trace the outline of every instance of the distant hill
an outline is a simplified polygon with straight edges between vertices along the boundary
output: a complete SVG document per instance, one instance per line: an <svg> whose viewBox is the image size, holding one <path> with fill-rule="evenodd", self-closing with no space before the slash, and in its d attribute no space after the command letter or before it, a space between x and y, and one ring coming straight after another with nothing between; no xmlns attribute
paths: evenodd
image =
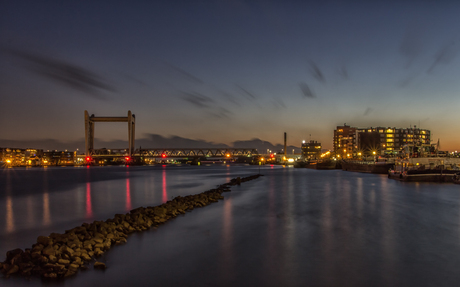
<svg viewBox="0 0 460 287"><path fill-rule="evenodd" d="M135 142L135 148L141 147L146 149L149 148L233 148L256 148L259 153L267 153L267 150L271 150L272 152L281 153L284 147L284 144L273 144L267 141L255 138L250 140L239 140L234 142L230 145L212 142L200 139L193 139L176 136L166 137L156 134L148 134L141 138L137 138ZM0 148L33 148L47 150L67 150L74 151L78 148L80 152L84 152L85 146L84 139L70 142L66 142L53 139L31 140L24 141L14 140L4 140L0 139ZM95 138L95 148L126 148L128 144L127 140L102 141ZM286 152L291 155L293 150L298 154L300 151L300 147L289 145Z"/></svg>

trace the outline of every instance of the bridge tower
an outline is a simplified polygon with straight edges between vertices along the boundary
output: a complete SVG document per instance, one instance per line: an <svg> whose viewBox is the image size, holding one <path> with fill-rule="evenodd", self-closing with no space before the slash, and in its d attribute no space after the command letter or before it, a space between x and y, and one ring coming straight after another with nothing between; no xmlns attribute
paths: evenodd
<svg viewBox="0 0 460 287"><path fill-rule="evenodd" d="M94 136L95 122L128 122L128 138L129 144L128 155L131 157L134 151L135 135L135 115L128 111L128 117L95 117L93 113L90 117L87 111L85 109L85 150L86 156L90 156L94 148Z"/></svg>

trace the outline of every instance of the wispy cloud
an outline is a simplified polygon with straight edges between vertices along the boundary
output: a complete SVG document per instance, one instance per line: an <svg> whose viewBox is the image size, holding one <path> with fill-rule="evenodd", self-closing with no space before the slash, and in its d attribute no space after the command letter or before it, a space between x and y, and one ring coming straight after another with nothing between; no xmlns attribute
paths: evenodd
<svg viewBox="0 0 460 287"><path fill-rule="evenodd" d="M312 91L308 85L304 82L300 82L299 85L300 88L304 97L309 98L316 98L316 96Z"/></svg>
<svg viewBox="0 0 460 287"><path fill-rule="evenodd" d="M282 109L286 108L286 107L285 103L282 100L278 99L275 99L272 103L275 109L279 109L284 108Z"/></svg>
<svg viewBox="0 0 460 287"><path fill-rule="evenodd" d="M200 108L204 108L209 107L209 105L213 103L214 101L210 98L204 95L200 94L196 92L180 92L185 95L181 98L184 100L190 103L195 106Z"/></svg>
<svg viewBox="0 0 460 287"><path fill-rule="evenodd" d="M185 101L199 108L204 110L204 115L208 115L206 116L217 119L226 119L230 118L233 113L229 110L225 108L220 106L217 102L209 97L204 95L197 92L181 92L184 96L181 98Z"/></svg>
<svg viewBox="0 0 460 287"><path fill-rule="evenodd" d="M326 80L324 76L324 75L315 62L310 60L309 63L310 67L310 71L313 77L317 80L321 82L325 82Z"/></svg>
<svg viewBox="0 0 460 287"><path fill-rule="evenodd" d="M368 107L367 107L363 114L364 116L368 116L373 110L372 108Z"/></svg>
<svg viewBox="0 0 460 287"><path fill-rule="evenodd" d="M235 84L240 90L245 97L249 99L256 99L255 95L249 92L249 91L237 84Z"/></svg>
<svg viewBox="0 0 460 287"><path fill-rule="evenodd" d="M168 62L164 61L163 62L164 64L171 69L186 79L197 84L204 84L204 81L199 78L191 73L188 72Z"/></svg>
<svg viewBox="0 0 460 287"><path fill-rule="evenodd" d="M216 109L211 111L209 114L214 118L222 119L227 118L227 119L230 118L231 115L233 115L233 113L227 109L222 107L220 107Z"/></svg>
<svg viewBox="0 0 460 287"><path fill-rule="evenodd" d="M235 96L232 95L227 92L219 90L219 91L228 102L230 102L239 107L241 107L241 104L237 101Z"/></svg>
<svg viewBox="0 0 460 287"><path fill-rule="evenodd" d="M434 61L430 67L428 68L427 73L431 73L435 67L439 65L440 64L448 64L452 62L458 52L459 48L457 43L453 41L453 42L450 43L441 48L436 55Z"/></svg>
<svg viewBox="0 0 460 287"><path fill-rule="evenodd" d="M114 87L108 84L97 74L86 69L70 63L31 53L18 50L8 49L2 49L10 54L20 58L28 63L28 69L40 75L57 83L65 85L79 91L84 92L88 96L99 99L105 99L105 97L99 93L101 90L106 91L113 92L115 91Z"/></svg>

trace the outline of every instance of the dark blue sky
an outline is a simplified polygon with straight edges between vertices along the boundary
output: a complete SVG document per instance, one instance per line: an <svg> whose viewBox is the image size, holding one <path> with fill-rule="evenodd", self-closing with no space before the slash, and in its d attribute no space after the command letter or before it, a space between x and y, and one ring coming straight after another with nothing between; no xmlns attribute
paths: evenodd
<svg viewBox="0 0 460 287"><path fill-rule="evenodd" d="M150 134L173 135L228 144L236 140L262 139L281 144L285 131L292 146L311 138L322 142L324 147L331 148L334 127L344 123L361 127L376 126L407 127L415 125L431 130L435 141L440 138L443 149L460 150L459 121L460 93L460 3L454 1L323 1L319 4L307 1L71 1L1 1L0 20L0 118L2 125L0 140L25 141L51 139L73 143L84 137L83 110L98 116L122 116L129 110L136 114L136 138L144 138ZM107 124L96 126L96 136L104 141L127 140L125 124Z"/></svg>

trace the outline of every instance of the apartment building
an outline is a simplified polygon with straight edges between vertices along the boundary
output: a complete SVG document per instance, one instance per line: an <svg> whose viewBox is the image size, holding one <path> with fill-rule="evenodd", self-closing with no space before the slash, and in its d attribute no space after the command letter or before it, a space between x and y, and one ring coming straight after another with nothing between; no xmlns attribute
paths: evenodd
<svg viewBox="0 0 460 287"><path fill-rule="evenodd" d="M337 128L334 132L334 150L336 154L346 158L364 155L386 155L397 154L404 145L429 145L431 142L431 134L430 130L417 128L416 126L408 128L384 127L379 127L357 128L344 125L345 126L337 126Z"/></svg>

